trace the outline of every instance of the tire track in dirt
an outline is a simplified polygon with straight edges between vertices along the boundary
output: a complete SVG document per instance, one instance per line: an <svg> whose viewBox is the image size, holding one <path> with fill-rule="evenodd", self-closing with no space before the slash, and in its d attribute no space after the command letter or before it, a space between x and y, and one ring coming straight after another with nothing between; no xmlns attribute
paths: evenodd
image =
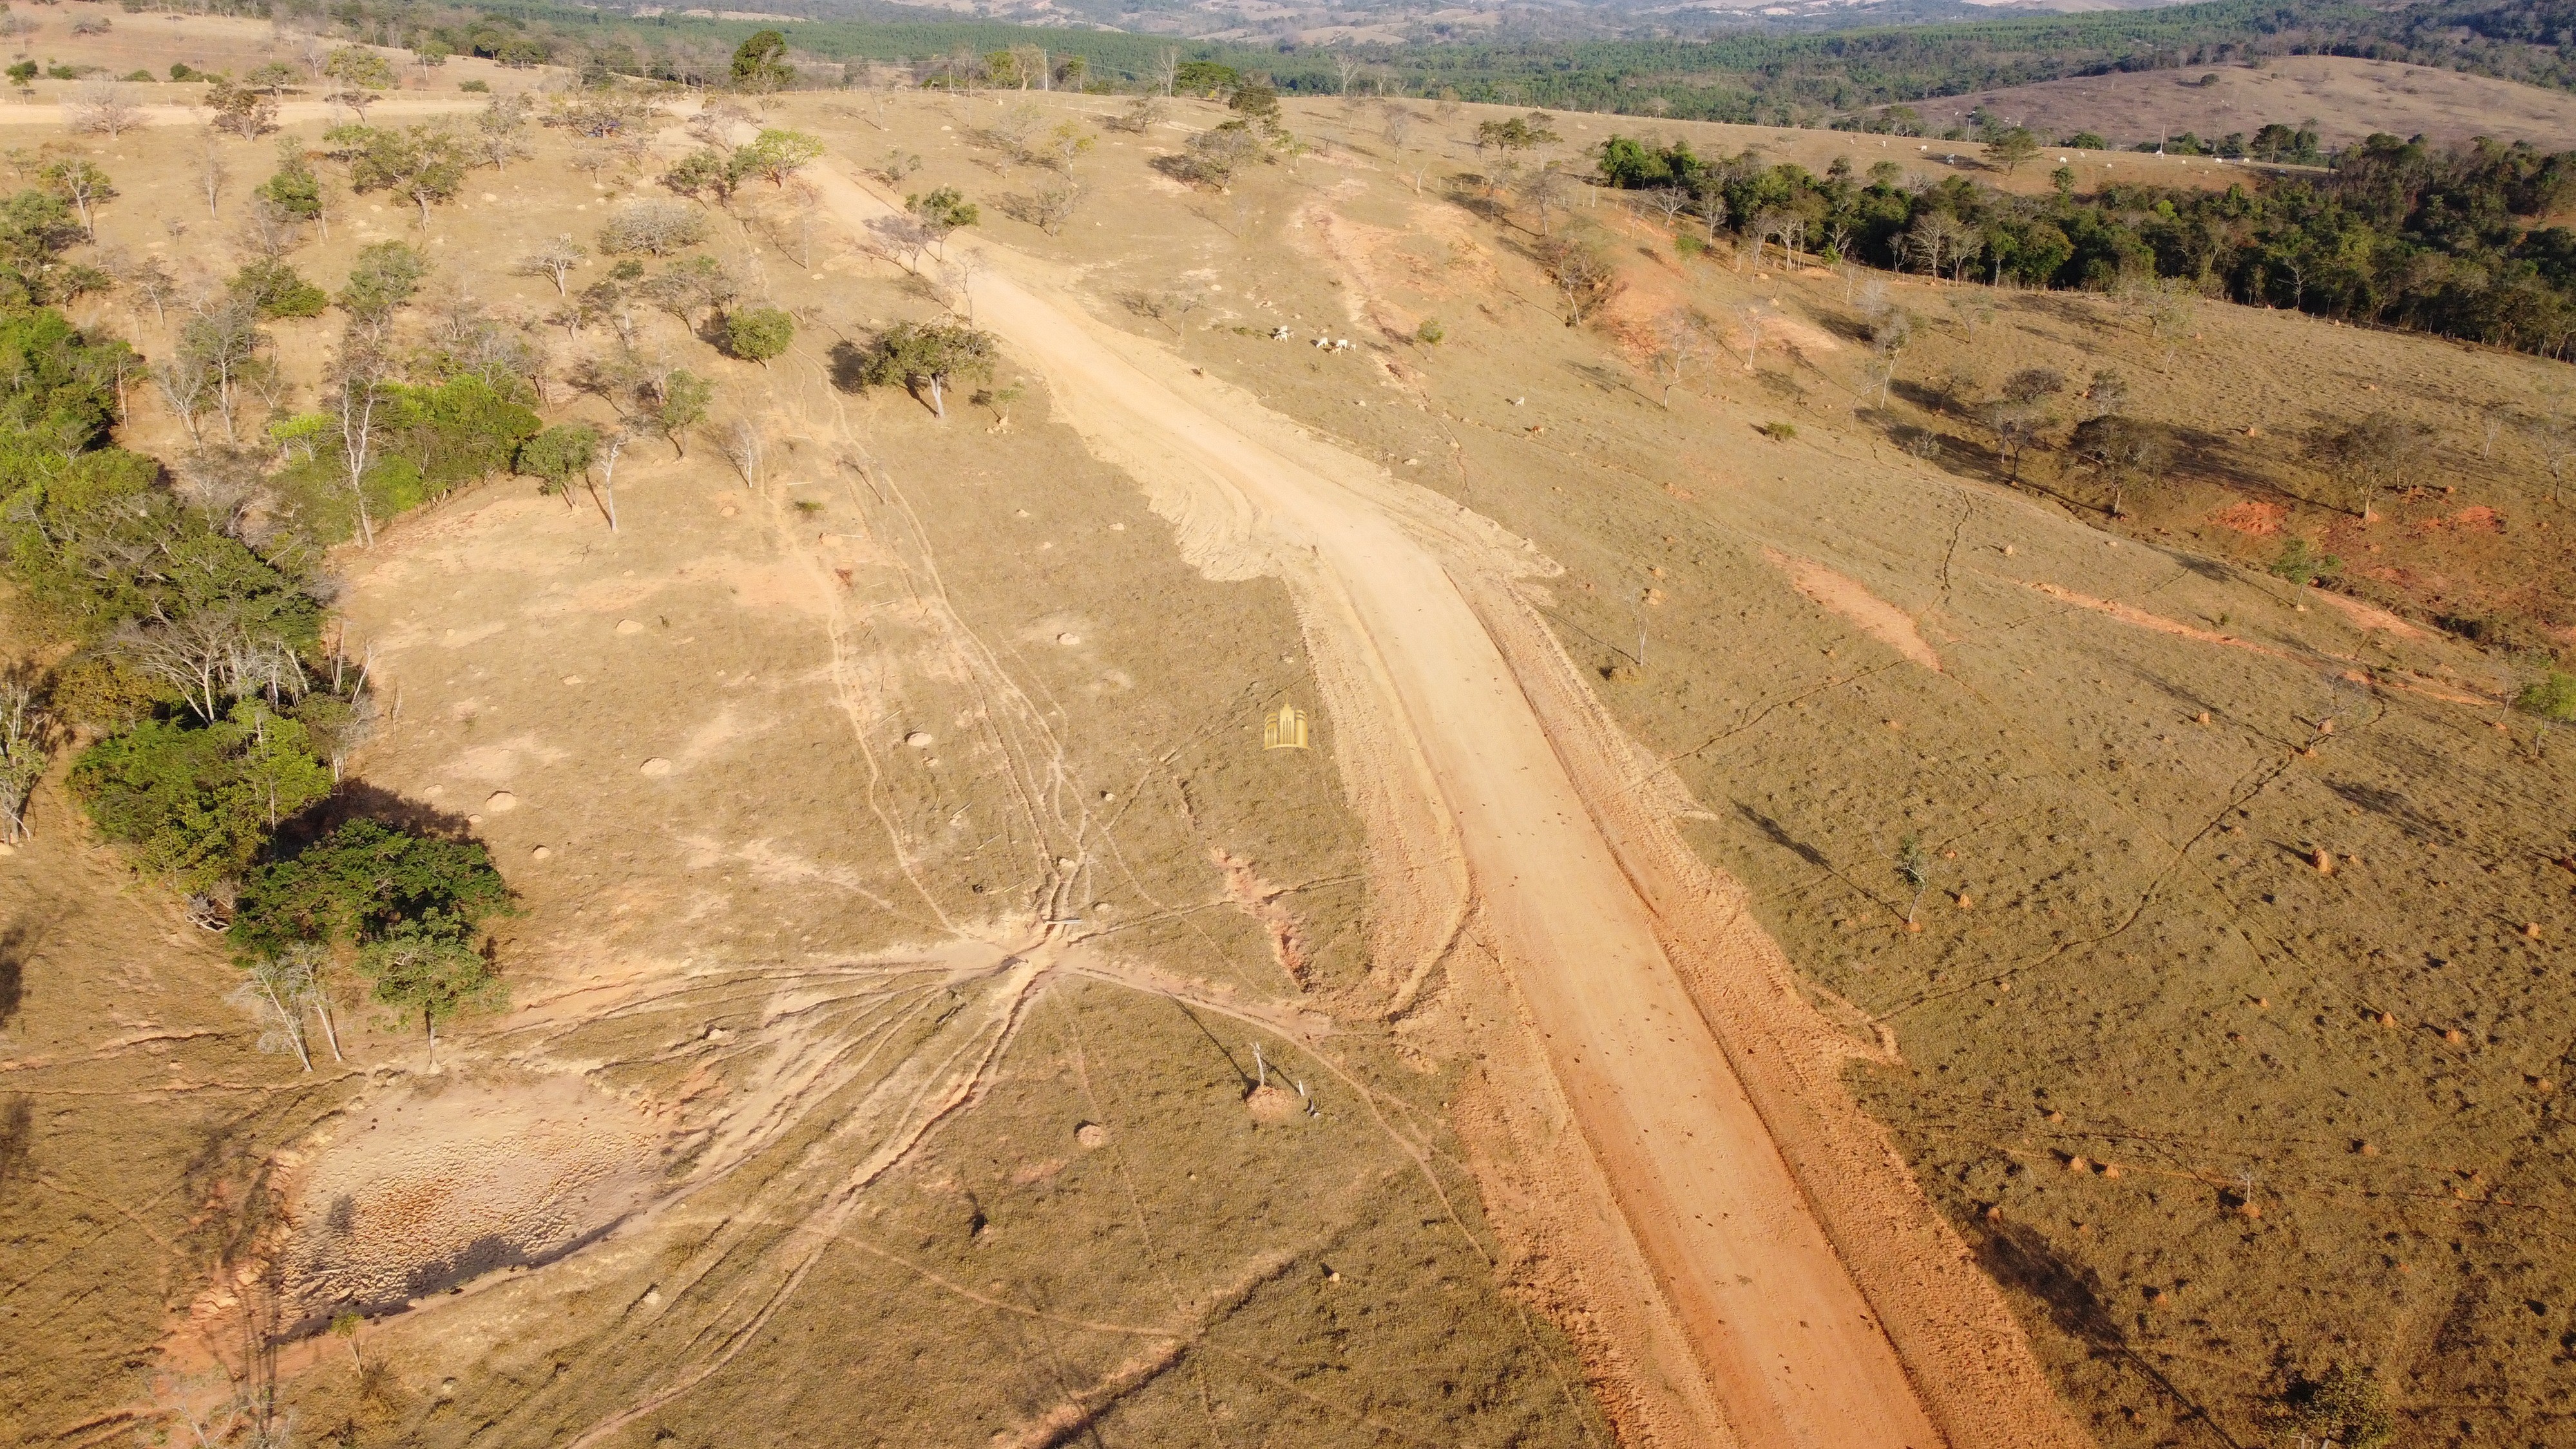
<svg viewBox="0 0 2576 1449"><path fill-rule="evenodd" d="M1387 913L1440 921L1415 939L1446 942L1470 900L1481 942L1498 956L1652 1284L1685 1331L1692 1363L1634 1344L1635 1362L1657 1374L1709 1383L1726 1422L1694 1425L1694 1442L1760 1445L2050 1445L2079 1443L1996 1293L1914 1187L1884 1136L1850 1101L1837 1076L1854 1049L1799 998L1786 962L1746 913L1739 893L1697 861L1672 830L1667 787L1641 793L1643 773L1515 587L1532 562L1493 524L1342 453L1163 351L1047 299L1064 287L1039 264L987 246L973 310L1049 379L1063 415L1101 455L1139 477L1193 562L1214 577L1282 576L1299 600L1359 806L1384 859L1445 863L1428 890L1418 868L1382 879ZM856 233L892 208L857 183L823 177L824 204ZM1587 1289L1598 1297L1619 1279L1614 1245ZM1473 888L1452 898L1439 878Z"/></svg>

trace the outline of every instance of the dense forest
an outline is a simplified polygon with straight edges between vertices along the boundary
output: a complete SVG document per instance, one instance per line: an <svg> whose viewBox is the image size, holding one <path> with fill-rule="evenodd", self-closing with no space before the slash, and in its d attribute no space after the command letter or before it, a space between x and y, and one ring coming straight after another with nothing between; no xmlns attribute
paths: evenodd
<svg viewBox="0 0 2576 1449"><path fill-rule="evenodd" d="M906 61L924 70L948 57L1035 46L1082 64L1064 79L1073 86L1134 89L1156 74L1165 51L1267 75L1283 93L1337 93L1348 88L1566 109L1775 124L1818 124L1866 108L2078 75L2223 64L2282 54L2330 54L2407 61L2563 88L2576 84L2561 48L2576 35L2576 0L2457 0L2390 8L2344 0L2215 0L2189 6L1816 31L1759 22L1703 37L1549 40L1421 33L1412 44L1371 46L1176 42L1150 35L938 19L824 20L792 26L803 85L844 85L852 62ZM463 9L390 0L215 0L209 8L321 22L375 43L701 83L722 78L725 58L757 25L662 14L645 18L533 2Z"/></svg>
<svg viewBox="0 0 2576 1449"><path fill-rule="evenodd" d="M2445 151L2379 134L2344 154L2332 174L2250 178L2222 192L2123 185L2079 197L2063 168L2054 196L2020 197L1955 175L1934 186L1906 186L1895 163L1881 162L1863 177L1839 162L1821 177L1795 165L1769 165L1750 152L1731 160L1704 161L1680 143L1660 147L1617 136L1601 148L1601 178L1616 188L1664 192L1714 228L1724 224L1757 244L1774 241L1868 264L2039 286L2107 290L2156 280L2254 305L2296 308L2343 319L2388 323L2561 356L2576 333L2576 231L2537 224L2576 195L2576 155L2484 142Z"/></svg>

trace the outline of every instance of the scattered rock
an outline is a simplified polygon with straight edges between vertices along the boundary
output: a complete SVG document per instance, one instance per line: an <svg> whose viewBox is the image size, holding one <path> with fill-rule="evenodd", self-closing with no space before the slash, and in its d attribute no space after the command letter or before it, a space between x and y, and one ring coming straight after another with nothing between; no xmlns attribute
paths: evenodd
<svg viewBox="0 0 2576 1449"><path fill-rule="evenodd" d="M720 511L720 516L729 518L737 516L738 512L737 508L731 505L726 505Z"/></svg>
<svg viewBox="0 0 2576 1449"><path fill-rule="evenodd" d="M2523 937L2536 940L2542 938L2543 928L2538 922L2527 922L2522 929Z"/></svg>
<svg viewBox="0 0 2576 1449"><path fill-rule="evenodd" d="M1963 892L1957 896L1956 901L1957 908L1963 910L1973 909L1974 901L1972 896Z"/></svg>
<svg viewBox="0 0 2576 1449"><path fill-rule="evenodd" d="M2070 1157L2066 1163L2066 1170L2072 1173L2088 1173L2091 1169L2091 1165L2085 1157L2079 1156Z"/></svg>
<svg viewBox="0 0 2576 1449"><path fill-rule="evenodd" d="M1070 646L1081 643L1080 638L1077 634L1070 632L1062 632L1056 637L1056 641L1059 645Z"/></svg>
<svg viewBox="0 0 2576 1449"><path fill-rule="evenodd" d="M2312 852L2311 861L2316 870L2322 874L2332 874L2337 867L2331 853L2320 846Z"/></svg>
<svg viewBox="0 0 2576 1449"><path fill-rule="evenodd" d="M2100 1166L2100 1175L2106 1179L2118 1179L2123 1175L2122 1170L2117 1164L2105 1163Z"/></svg>
<svg viewBox="0 0 2576 1449"><path fill-rule="evenodd" d="M1106 1128L1094 1122L1085 1122L1078 1125L1074 1133L1078 1145L1087 1150L1095 1150L1105 1145L1108 1139L1108 1134Z"/></svg>
<svg viewBox="0 0 2576 1449"><path fill-rule="evenodd" d="M652 757L643 762L639 772L648 777L659 778L670 774L674 768L672 762L662 757Z"/></svg>
<svg viewBox="0 0 2576 1449"><path fill-rule="evenodd" d="M564 676L561 682L568 687L578 687L585 681L582 676L576 674Z"/></svg>
<svg viewBox="0 0 2576 1449"><path fill-rule="evenodd" d="M2457 1045L2464 1044L2466 1040L2465 1034L2458 1029L2454 1028L2445 1030L2442 1035L2442 1039L2446 1044Z"/></svg>
<svg viewBox="0 0 2576 1449"><path fill-rule="evenodd" d="M645 626L633 619L622 619L615 627L615 633L619 635L630 635L643 632Z"/></svg>
<svg viewBox="0 0 2576 1449"><path fill-rule="evenodd" d="M544 861L550 859L553 853L550 847L541 845L533 848L531 852L532 858L538 861Z"/></svg>
<svg viewBox="0 0 2576 1449"><path fill-rule="evenodd" d="M2357 1144L2356 1150L2359 1156L2374 1157L2379 1155L2379 1149L2376 1144L2367 1141L2363 1141Z"/></svg>
<svg viewBox="0 0 2576 1449"><path fill-rule="evenodd" d="M485 809L490 812L501 813L513 810L520 804L517 798L510 790L494 791L486 800Z"/></svg>
<svg viewBox="0 0 2576 1449"><path fill-rule="evenodd" d="M913 731L904 736L904 742L907 746L916 750L928 750L935 742L933 736L925 731Z"/></svg>

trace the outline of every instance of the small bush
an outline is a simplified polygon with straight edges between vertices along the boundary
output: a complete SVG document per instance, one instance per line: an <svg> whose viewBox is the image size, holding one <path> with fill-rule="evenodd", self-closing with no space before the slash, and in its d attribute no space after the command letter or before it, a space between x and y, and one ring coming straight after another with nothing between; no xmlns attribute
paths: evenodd
<svg viewBox="0 0 2576 1449"><path fill-rule="evenodd" d="M328 296L284 261L275 259L248 263L228 283L229 290L253 303L262 318L306 318L319 316L328 305Z"/></svg>
<svg viewBox="0 0 2576 1449"><path fill-rule="evenodd" d="M486 81L479 79L470 79L459 82L459 91L474 93L488 93L491 89Z"/></svg>
<svg viewBox="0 0 2576 1449"><path fill-rule="evenodd" d="M2339 572L2341 565L2339 558L2318 552L2308 539L2294 537L2285 544L2281 553L2269 570L2274 575L2299 586L2305 586Z"/></svg>
<svg viewBox="0 0 2576 1449"><path fill-rule="evenodd" d="M185 62L173 62L168 69L170 80L174 82L186 82L197 78L201 74Z"/></svg>
<svg viewBox="0 0 2576 1449"><path fill-rule="evenodd" d="M2295 1385L2287 1398L2291 1416L2298 1429L2319 1435L2346 1449L2372 1449L2389 1441L2395 1426L2386 1406L2384 1389L2368 1370L2353 1370L2340 1363L2330 1366L2321 1377Z"/></svg>
<svg viewBox="0 0 2576 1449"><path fill-rule="evenodd" d="M1764 425L1760 431L1775 441L1789 441L1797 436L1796 428L1792 424L1776 421Z"/></svg>
<svg viewBox="0 0 2576 1449"><path fill-rule="evenodd" d="M158 83L158 78L147 70L138 69L125 75L122 79L130 83Z"/></svg>
<svg viewBox="0 0 2576 1449"><path fill-rule="evenodd" d="M1445 328L1437 319L1427 319L1418 327L1415 336L1417 341L1427 346L1438 346L1445 338Z"/></svg>
<svg viewBox="0 0 2576 1449"><path fill-rule="evenodd" d="M543 492L567 492L573 480L584 475L594 458L599 440L596 430L580 423L553 426L527 439L519 446L514 465L519 473L544 479Z"/></svg>
<svg viewBox="0 0 2576 1449"><path fill-rule="evenodd" d="M2546 719L2562 723L2576 724L2576 676L2554 670L2543 678L2526 686L2516 697L2516 707Z"/></svg>
<svg viewBox="0 0 2576 1449"><path fill-rule="evenodd" d="M796 334L793 318L785 311L775 308L749 308L732 314L726 319L725 337L728 350L736 356L764 364L785 352Z"/></svg>

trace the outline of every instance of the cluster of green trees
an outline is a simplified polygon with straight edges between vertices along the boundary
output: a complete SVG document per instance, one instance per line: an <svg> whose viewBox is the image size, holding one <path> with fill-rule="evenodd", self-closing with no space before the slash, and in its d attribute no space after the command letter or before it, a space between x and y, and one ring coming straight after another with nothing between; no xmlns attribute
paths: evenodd
<svg viewBox="0 0 2576 1449"><path fill-rule="evenodd" d="M1612 187L1676 192L1713 235L1721 225L1758 245L1774 242L1841 260L2033 286L2101 289L2161 279L2247 303L2399 325L2561 356L2576 333L2576 231L2538 225L2576 191L2576 155L2484 142L2445 150L2380 134L2347 152L2332 175L2253 177L2222 192L2122 185L2078 196L2071 169L2059 168L2054 196L2013 196L1955 174L1931 186L1908 185L1896 164L1882 161L1863 175L1839 160L1821 177L1793 164L1767 164L1751 152L1728 160L1702 160L1682 144L1657 145L1615 136L1599 151L1600 177Z"/></svg>
<svg viewBox="0 0 2576 1449"><path fill-rule="evenodd" d="M103 837L124 847L137 871L183 892L210 924L245 883L321 866L299 825L334 797L372 715L365 662L346 659L326 624L320 550L451 487L509 465L519 442L537 431L523 356L505 331L469 314L447 317L426 346L397 355L391 326L430 270L421 252L398 240L364 248L341 291L326 295L291 266L299 221L320 211L319 187L299 151L258 191L260 251L219 294L172 318L169 352L147 371L197 444L170 467L115 441L128 390L148 369L124 341L83 332L47 303L117 281L159 310L175 293L161 263L104 250L105 269L67 263L61 254L116 191L90 161L66 158L43 169L46 185L0 202L0 560L32 659L0 683L0 791L12 836L26 829L25 799L58 746L76 747L65 783ZM263 944L244 958L252 1001L301 1054L301 1006L326 1012L334 963L361 968L381 1001L432 1020L493 990L475 928L505 897L480 848L359 822L324 840L370 832L385 849L445 859L448 884L346 939L309 931L291 960ZM347 317L320 411L271 419L263 448L250 441L255 396L275 392L268 319L314 315L334 306Z"/></svg>
<svg viewBox="0 0 2576 1449"><path fill-rule="evenodd" d="M117 379L133 357L123 342L82 334L56 311L22 302L0 306L0 534L22 614L58 663L30 683L12 679L13 726L33 712L48 729L13 728L10 737L83 741L66 781L103 836L126 847L137 870L190 894L207 919L246 881L308 869L289 827L334 794L347 753L368 728L367 675L325 644L321 589L303 538L257 525L225 458L197 459L176 479L158 461L116 445ZM353 824L412 852L471 851L480 868L435 901L435 919L406 908L412 927L350 942L381 1001L434 1018L472 996L456 953L471 950L476 924L505 898L479 848ZM263 950L244 959L272 1008L287 974L324 982L328 962L308 952L284 966ZM327 985L311 985L299 999L327 1010Z"/></svg>

